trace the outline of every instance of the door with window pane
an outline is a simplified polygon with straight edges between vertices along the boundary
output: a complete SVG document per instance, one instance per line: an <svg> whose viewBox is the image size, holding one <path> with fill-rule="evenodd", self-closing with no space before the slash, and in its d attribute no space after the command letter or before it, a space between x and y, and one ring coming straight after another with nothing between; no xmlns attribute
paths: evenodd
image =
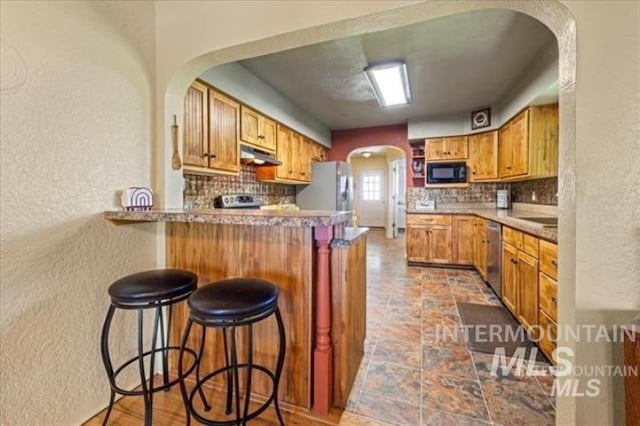
<svg viewBox="0 0 640 426"><path fill-rule="evenodd" d="M384 170L368 170L361 172L360 178L359 203L359 225L369 227L385 227L385 174Z"/></svg>

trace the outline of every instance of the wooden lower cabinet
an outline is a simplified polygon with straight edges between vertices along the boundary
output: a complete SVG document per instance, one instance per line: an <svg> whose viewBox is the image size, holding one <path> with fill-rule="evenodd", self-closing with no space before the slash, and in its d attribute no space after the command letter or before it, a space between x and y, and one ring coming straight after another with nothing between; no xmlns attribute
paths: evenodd
<svg viewBox="0 0 640 426"><path fill-rule="evenodd" d="M532 327L538 324L538 260L531 256L519 250L517 263L518 285L517 294L518 298L517 309L517 315L518 319L525 328L532 330Z"/></svg>
<svg viewBox="0 0 640 426"><path fill-rule="evenodd" d="M408 224L406 231L406 239L407 257L408 261L422 262L426 262L428 257L428 243L426 233L426 226L422 225L412 225Z"/></svg>
<svg viewBox="0 0 640 426"><path fill-rule="evenodd" d="M474 266L483 279L487 280L487 223L484 219L476 218L474 225L473 243L474 257Z"/></svg>
<svg viewBox="0 0 640 426"><path fill-rule="evenodd" d="M451 264L453 260L452 231L451 216L447 215L414 215L412 214L407 216L406 244L407 252L407 260L413 262L430 263Z"/></svg>
<svg viewBox="0 0 640 426"><path fill-rule="evenodd" d="M446 263L444 264L452 263L452 230L450 225L430 225L427 230L428 246L428 262L433 263Z"/></svg>
<svg viewBox="0 0 640 426"><path fill-rule="evenodd" d="M517 304L518 300L517 296L518 280L517 266L518 254L518 250L510 245L503 242L502 259L502 300L505 305L513 314L517 316Z"/></svg>
<svg viewBox="0 0 640 426"><path fill-rule="evenodd" d="M475 217L471 216L453 216L453 263L461 265L474 265L474 243Z"/></svg>
<svg viewBox="0 0 640 426"><path fill-rule="evenodd" d="M556 348L557 327L557 323L542 310L539 310L539 325L542 330L542 335L539 341L539 345L541 349L550 360L556 361L553 358L553 352Z"/></svg>

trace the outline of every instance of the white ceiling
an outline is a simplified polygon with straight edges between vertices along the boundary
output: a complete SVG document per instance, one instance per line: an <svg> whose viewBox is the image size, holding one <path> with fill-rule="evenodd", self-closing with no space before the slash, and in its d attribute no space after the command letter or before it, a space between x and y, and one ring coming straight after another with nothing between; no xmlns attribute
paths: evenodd
<svg viewBox="0 0 640 426"><path fill-rule="evenodd" d="M246 60L239 62L245 67L290 100L334 130L400 123L412 118L464 112L491 105L502 99L509 89L541 53L549 49L557 49L554 36L545 26L532 18L512 11L490 10L455 15L401 28L356 36L295 49ZM367 65L399 58L407 63L412 95L412 105L393 109L381 109L362 71Z"/></svg>

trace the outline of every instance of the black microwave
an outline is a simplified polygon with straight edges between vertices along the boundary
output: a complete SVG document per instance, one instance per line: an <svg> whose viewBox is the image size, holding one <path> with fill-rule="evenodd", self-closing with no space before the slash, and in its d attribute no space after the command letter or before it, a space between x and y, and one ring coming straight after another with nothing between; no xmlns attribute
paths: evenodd
<svg viewBox="0 0 640 426"><path fill-rule="evenodd" d="M427 183L430 184L457 183L467 183L466 168L466 162L456 162L454 163L427 163Z"/></svg>

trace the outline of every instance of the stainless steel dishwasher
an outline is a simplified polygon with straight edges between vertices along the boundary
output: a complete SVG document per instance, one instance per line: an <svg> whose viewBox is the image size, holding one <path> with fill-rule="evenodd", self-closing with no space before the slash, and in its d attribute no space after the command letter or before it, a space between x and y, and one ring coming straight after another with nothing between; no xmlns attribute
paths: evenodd
<svg viewBox="0 0 640 426"><path fill-rule="evenodd" d="M487 252L487 281L497 295L501 297L501 228L501 224L491 221L487 221L487 239L488 243Z"/></svg>

